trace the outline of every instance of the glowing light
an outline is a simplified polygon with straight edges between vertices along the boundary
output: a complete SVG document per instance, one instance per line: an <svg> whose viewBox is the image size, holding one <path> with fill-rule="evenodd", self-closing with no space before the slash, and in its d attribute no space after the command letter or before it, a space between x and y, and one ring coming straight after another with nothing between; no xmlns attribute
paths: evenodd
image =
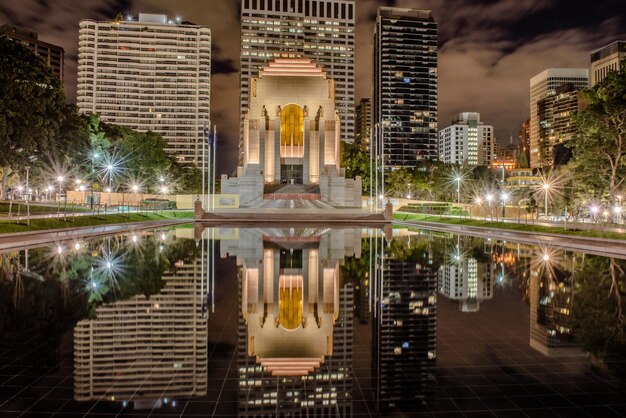
<svg viewBox="0 0 626 418"><path fill-rule="evenodd" d="M58 176L57 179L58 182L62 182L64 181L64 177L62 176Z"/></svg>
<svg viewBox="0 0 626 418"><path fill-rule="evenodd" d="M85 191L85 187L84 185L80 185L79 187L79 191Z"/></svg>
<svg viewBox="0 0 626 418"><path fill-rule="evenodd" d="M140 188L136 185L132 185L132 189L134 193L135 191L135 194L138 190Z"/></svg>
<svg viewBox="0 0 626 418"><path fill-rule="evenodd" d="M613 207L615 208L613 209L616 214L618 214L622 212L622 208L618 206L615 206L617 207Z"/></svg>
<svg viewBox="0 0 626 418"><path fill-rule="evenodd" d="M591 206L590 211L595 214L596 213L600 210L599 209L597 206Z"/></svg>
<svg viewBox="0 0 626 418"><path fill-rule="evenodd" d="M76 251L80 250L81 246L80 243L76 242L78 243L75 243L74 247Z"/></svg>
<svg viewBox="0 0 626 418"><path fill-rule="evenodd" d="M22 186L18 186L17 189L20 193L21 192L24 190L24 187Z"/></svg>
<svg viewBox="0 0 626 418"><path fill-rule="evenodd" d="M108 193L112 192L111 191L111 188L108 187L104 190Z"/></svg>
<svg viewBox="0 0 626 418"><path fill-rule="evenodd" d="M479 205L483 204L482 203L482 198L478 197L475 198L475 203Z"/></svg>
<svg viewBox="0 0 626 418"><path fill-rule="evenodd" d="M488 194L487 196L486 194L486 199L489 203L493 200L493 196L492 194Z"/></svg>
<svg viewBox="0 0 626 418"><path fill-rule="evenodd" d="M112 263L109 261L107 261L106 264L107 269L111 269L112 267Z"/></svg>
<svg viewBox="0 0 626 418"><path fill-rule="evenodd" d="M165 240L166 239L166 235L167 234L163 233L161 235L161 240Z"/></svg>
<svg viewBox="0 0 626 418"><path fill-rule="evenodd" d="M547 262L548 260L549 262L550 258L549 254L545 253L544 252L543 258L542 256L543 261Z"/></svg>
<svg viewBox="0 0 626 418"><path fill-rule="evenodd" d="M75 184L80 185L82 182L82 180L80 179L76 179L75 182Z"/></svg>
<svg viewBox="0 0 626 418"><path fill-rule="evenodd" d="M166 194L168 192L168 188L164 186L164 187L161 188L161 192L164 194Z"/></svg>
<svg viewBox="0 0 626 418"><path fill-rule="evenodd" d="M97 287L97 283L94 281L92 281L91 284L92 288L96 289Z"/></svg>
<svg viewBox="0 0 626 418"><path fill-rule="evenodd" d="M543 189L547 191L550 187L550 184L546 183L544 183L542 187L543 187Z"/></svg>
<svg viewBox="0 0 626 418"><path fill-rule="evenodd" d="M509 197L510 196L506 193L502 193L501 197L503 201L507 201Z"/></svg>
<svg viewBox="0 0 626 418"><path fill-rule="evenodd" d="M114 166L112 164L108 164L110 165L107 165L106 169L109 171L113 171L114 170Z"/></svg>
<svg viewBox="0 0 626 418"><path fill-rule="evenodd" d="M132 236L132 240L135 244L136 243L138 239L139 238L135 235Z"/></svg>
<svg viewBox="0 0 626 418"><path fill-rule="evenodd" d="M60 246L57 247L57 252L58 254L62 254L63 250L64 249Z"/></svg>

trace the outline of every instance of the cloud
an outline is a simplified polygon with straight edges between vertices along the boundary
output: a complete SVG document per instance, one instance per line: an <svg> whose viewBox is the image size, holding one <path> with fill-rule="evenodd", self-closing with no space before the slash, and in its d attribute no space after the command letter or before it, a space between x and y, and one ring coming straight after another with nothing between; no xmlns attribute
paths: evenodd
<svg viewBox="0 0 626 418"><path fill-rule="evenodd" d="M378 5L432 9L439 26L439 120L441 129L459 111L480 111L485 122L494 125L498 138L505 142L511 132L515 135L521 122L529 116L529 78L548 67L587 67L590 51L618 39L626 39L626 11L623 0L594 0L592 7L586 0L357 0L356 51L356 98L371 97L372 63L371 44L376 13ZM40 39L63 46L66 52L66 93L72 101L75 95L78 24L81 19L107 20L126 12L164 13L210 27L212 31L212 118L220 132L220 172L230 173L235 167L239 127L239 53L240 45L239 0L100 0L96 1L66 0L3 0L0 4L0 21L31 28L40 33Z"/></svg>

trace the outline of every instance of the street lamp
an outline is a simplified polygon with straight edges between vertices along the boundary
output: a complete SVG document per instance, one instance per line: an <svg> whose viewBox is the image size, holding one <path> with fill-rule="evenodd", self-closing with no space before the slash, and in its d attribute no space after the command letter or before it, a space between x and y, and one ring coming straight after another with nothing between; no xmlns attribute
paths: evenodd
<svg viewBox="0 0 626 418"><path fill-rule="evenodd" d="M60 214L60 202L63 190L63 184L64 178L63 176L59 176L58 175L57 180L59 184L59 196L58 200L59 204L58 205L58 209L57 213Z"/></svg>
<svg viewBox="0 0 626 418"><path fill-rule="evenodd" d="M108 172L109 186L107 190L108 194L108 205L110 208L111 204L111 198L112 192L111 194L112 188L112 179L114 167L111 163L106 166L106 169Z"/></svg>
<svg viewBox="0 0 626 418"><path fill-rule="evenodd" d="M506 203L509 198L509 195L505 192L504 191L501 195L503 207L503 214L502 216L504 221L505 215L505 213Z"/></svg>
<svg viewBox="0 0 626 418"><path fill-rule="evenodd" d="M593 215L593 218L596 223L597 221L597 214L599 210L600 209L596 206L591 206L590 210Z"/></svg>
<svg viewBox="0 0 626 418"><path fill-rule="evenodd" d="M548 183L544 183L543 186L545 202L544 203L544 211L545 215L544 216L547 221L548 217L548 195L550 187L550 184Z"/></svg>
<svg viewBox="0 0 626 418"><path fill-rule="evenodd" d="M488 194L487 193L486 198L488 205L489 209L491 206L491 201L493 200L493 196L492 194ZM491 216L491 213L490 214Z"/></svg>
<svg viewBox="0 0 626 418"><path fill-rule="evenodd" d="M457 176L455 180L456 180L457 184L457 204L461 203L460 202L460 189L461 177L459 176Z"/></svg>
<svg viewBox="0 0 626 418"><path fill-rule="evenodd" d="M617 217L617 222L618 224L621 223L621 214L622 210L621 206L615 206L613 210Z"/></svg>

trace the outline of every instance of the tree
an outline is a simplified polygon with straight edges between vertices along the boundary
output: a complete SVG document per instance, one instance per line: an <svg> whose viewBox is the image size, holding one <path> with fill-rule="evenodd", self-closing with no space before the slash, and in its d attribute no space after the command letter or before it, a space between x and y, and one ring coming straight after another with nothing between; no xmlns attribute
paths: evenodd
<svg viewBox="0 0 626 418"><path fill-rule="evenodd" d="M571 145L577 173L589 191L598 190L602 196L608 194L611 200L615 200L624 182L626 175L626 60L621 62L620 72L611 72L603 81L592 88L583 91L583 96L586 107L573 118L577 128L577 134Z"/></svg>
<svg viewBox="0 0 626 418"><path fill-rule="evenodd" d="M369 194L370 182L370 167L369 154L360 149L358 145L342 142L342 161L341 165L346 169L346 178L355 178L359 175L362 179L362 192L365 194Z"/></svg>
<svg viewBox="0 0 626 418"><path fill-rule="evenodd" d="M0 100L0 150L0 166L3 174L2 185L2 197L5 193L9 174L16 169L36 163L38 157L45 154L70 155L77 149L81 148L87 141L86 130L75 106L66 104L60 81L49 67L35 54L21 44L4 37L0 41L0 89L2 100Z"/></svg>

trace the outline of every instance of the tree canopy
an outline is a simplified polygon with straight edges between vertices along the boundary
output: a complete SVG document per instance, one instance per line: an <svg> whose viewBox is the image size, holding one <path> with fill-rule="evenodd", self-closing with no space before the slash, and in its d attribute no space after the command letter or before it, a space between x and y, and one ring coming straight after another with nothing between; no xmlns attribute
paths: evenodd
<svg viewBox="0 0 626 418"><path fill-rule="evenodd" d="M578 132L571 144L573 150L574 164L582 186L593 196L599 198L606 198L613 202L621 192L626 178L626 60L621 63L620 72L610 72L606 78L592 88L583 91L584 109L577 114L574 119Z"/></svg>
<svg viewBox="0 0 626 418"><path fill-rule="evenodd" d="M60 81L44 61L24 46L7 38L0 38L0 138L0 166L16 168L31 164L37 157L48 154L70 154L84 146L88 140L84 121L79 117L76 106L66 104Z"/></svg>

